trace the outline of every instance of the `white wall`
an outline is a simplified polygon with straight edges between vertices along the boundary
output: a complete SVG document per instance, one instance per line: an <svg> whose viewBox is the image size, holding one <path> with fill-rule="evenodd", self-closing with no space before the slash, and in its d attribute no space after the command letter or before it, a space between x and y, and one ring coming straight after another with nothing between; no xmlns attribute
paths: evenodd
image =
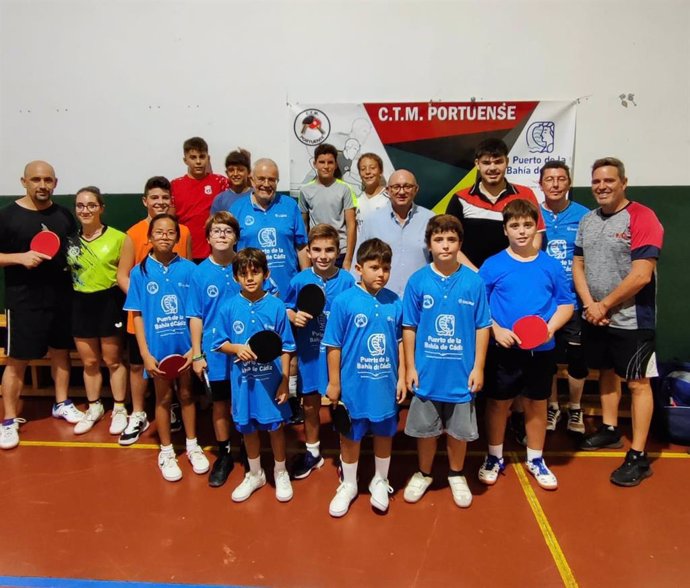
<svg viewBox="0 0 690 588"><path fill-rule="evenodd" d="M72 192L82 185L94 183L109 193L140 192L146 178L155 174L182 175L181 144L189 136L200 135L208 139L216 171L221 171L226 152L239 145L249 148L255 157L272 156L283 168L282 189L287 189L289 128L286 102L350 102L412 100L478 100L579 99L575 176L577 186L588 184L588 167L597 156L615 155L625 160L632 185L690 185L690 2L686 0L470 0L459 1L307 0L189 0L185 2L146 0L0 0L0 151L1 157L0 196L22 192L18 180L26 161L39 158L53 162L61 180L60 193ZM637 106L622 107L619 95L633 93Z"/></svg>

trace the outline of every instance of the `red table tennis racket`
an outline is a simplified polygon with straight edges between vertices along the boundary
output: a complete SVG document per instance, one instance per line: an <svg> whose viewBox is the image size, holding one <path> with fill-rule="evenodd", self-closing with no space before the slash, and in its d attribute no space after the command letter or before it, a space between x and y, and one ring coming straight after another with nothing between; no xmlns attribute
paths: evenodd
<svg viewBox="0 0 690 588"><path fill-rule="evenodd" d="M164 373L164 378L170 380L176 379L180 374L180 370L186 362L186 358L180 354L171 354L161 360L158 365L159 370Z"/></svg>
<svg viewBox="0 0 690 588"><path fill-rule="evenodd" d="M60 249L60 237L55 233L48 230L42 230L33 237L30 244L30 250L47 256L52 259L57 254Z"/></svg>
<svg viewBox="0 0 690 588"><path fill-rule="evenodd" d="M519 348L526 350L531 350L541 345L547 341L549 336L547 323L540 317L536 315L527 315L517 320L514 324L512 330L521 341Z"/></svg>

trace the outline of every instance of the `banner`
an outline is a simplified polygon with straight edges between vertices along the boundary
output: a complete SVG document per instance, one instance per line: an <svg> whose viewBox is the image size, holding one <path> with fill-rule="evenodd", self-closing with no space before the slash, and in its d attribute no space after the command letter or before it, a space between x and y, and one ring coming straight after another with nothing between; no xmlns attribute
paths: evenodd
<svg viewBox="0 0 690 588"><path fill-rule="evenodd" d="M313 151L317 145L326 142L336 146L342 179L352 185L357 194L361 193L361 183L357 169L359 156L370 151L377 154L384 160L384 175L387 179L395 169L407 169L415 174L420 187L416 203L442 213L453 193L475 182L474 151L477 144L486 138L500 138L509 146L508 182L530 186L538 197L543 198L538 186L539 169L548 160L562 160L572 168L575 134L576 102L535 101L531 102L435 102L336 104L289 104L291 122L290 155L290 192L297 197L300 186L314 178Z"/></svg>

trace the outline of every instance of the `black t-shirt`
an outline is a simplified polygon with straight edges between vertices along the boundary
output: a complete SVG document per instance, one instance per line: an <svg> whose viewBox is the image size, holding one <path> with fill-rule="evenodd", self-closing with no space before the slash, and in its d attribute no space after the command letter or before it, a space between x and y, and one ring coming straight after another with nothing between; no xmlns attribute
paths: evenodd
<svg viewBox="0 0 690 588"><path fill-rule="evenodd" d="M70 300L72 292L70 274L66 261L65 252L67 237L77 232L77 224L73 216L66 208L54 203L49 208L39 211L26 209L15 202L0 210L0 252L5 253L22 253L29 250L31 239L40 231L46 229L53 231L61 238L61 249L53 259L44 261L37 267L30 270L21 265L13 265L5 267L5 306L10 309L28 309L49 308L62 305Z"/></svg>

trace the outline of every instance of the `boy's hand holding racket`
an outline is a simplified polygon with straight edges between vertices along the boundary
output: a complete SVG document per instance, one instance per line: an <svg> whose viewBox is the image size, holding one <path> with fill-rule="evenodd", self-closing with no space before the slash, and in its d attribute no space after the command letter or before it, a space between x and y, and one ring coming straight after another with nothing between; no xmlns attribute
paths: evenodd
<svg viewBox="0 0 690 588"><path fill-rule="evenodd" d="M238 347L236 354L236 361L242 361L247 362L256 361L257 357L248 344L246 344Z"/></svg>
<svg viewBox="0 0 690 588"><path fill-rule="evenodd" d="M193 370L197 377L203 380L203 373L207 368L207 362L203 353L200 358L193 360L192 365Z"/></svg>
<svg viewBox="0 0 690 588"><path fill-rule="evenodd" d="M301 310L299 310L293 314L293 323L296 327L300 328L304 327L314 318L313 315Z"/></svg>
<svg viewBox="0 0 690 588"><path fill-rule="evenodd" d="M324 290L316 284L307 284L299 291L296 302L297 310L294 316L294 321L295 326L300 327L306 326L308 322L322 313L324 309L326 300Z"/></svg>
<svg viewBox="0 0 690 588"><path fill-rule="evenodd" d="M340 400L341 394L341 387L334 385L329 382L327 386L326 392L326 396L327 396L331 403L335 404Z"/></svg>
<svg viewBox="0 0 690 588"><path fill-rule="evenodd" d="M515 345L519 345L520 341L514 332L509 329L499 326L498 324L494 323L492 327L492 331L494 339L501 347L510 348Z"/></svg>
<svg viewBox="0 0 690 588"><path fill-rule="evenodd" d="M159 369L157 360L150 354L142 355L142 357L145 371L153 376L162 377L164 376L164 373Z"/></svg>

